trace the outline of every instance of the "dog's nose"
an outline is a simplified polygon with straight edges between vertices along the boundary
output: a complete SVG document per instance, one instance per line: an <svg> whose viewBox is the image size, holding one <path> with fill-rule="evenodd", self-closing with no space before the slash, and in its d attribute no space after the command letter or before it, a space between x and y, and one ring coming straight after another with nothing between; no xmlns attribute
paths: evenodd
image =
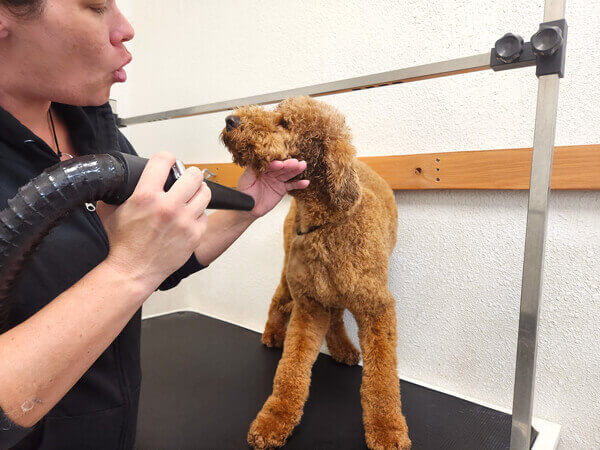
<svg viewBox="0 0 600 450"><path fill-rule="evenodd" d="M241 120L238 116L234 115L230 115L225 118L227 131L230 131L240 126L241 124Z"/></svg>

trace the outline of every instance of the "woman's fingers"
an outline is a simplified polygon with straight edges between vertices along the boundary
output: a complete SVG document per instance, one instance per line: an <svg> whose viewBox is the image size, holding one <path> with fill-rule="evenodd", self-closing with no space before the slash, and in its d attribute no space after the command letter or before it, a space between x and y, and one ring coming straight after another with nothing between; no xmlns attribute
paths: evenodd
<svg viewBox="0 0 600 450"><path fill-rule="evenodd" d="M151 157L146 166L141 176L136 189L137 192L163 192L164 186L171 170L176 161L174 155L166 152L159 152ZM167 193L168 197L179 203L187 203L196 193L200 188L203 181L203 173L196 167L192 166L184 171L182 175L173 185Z"/></svg>
<svg viewBox="0 0 600 450"><path fill-rule="evenodd" d="M205 211L210 201L212 195L210 189L204 181L199 189L196 193L189 201L187 207L189 211L190 211L194 218L200 217Z"/></svg>
<svg viewBox="0 0 600 450"><path fill-rule="evenodd" d="M264 174L268 174L279 171L280 170L284 167L284 161L278 160L274 160L269 163L269 164L264 172Z"/></svg>
<svg viewBox="0 0 600 450"><path fill-rule="evenodd" d="M274 177L279 181L284 182L296 176L301 173L306 169L307 165L306 161L299 161L295 159L289 159L284 161L282 166L278 169L273 170L270 175Z"/></svg>
<svg viewBox="0 0 600 450"><path fill-rule="evenodd" d="M184 171L180 178L177 180L169 190L167 194L169 197L180 203L187 203L192 199L199 190L203 182L203 174L199 168L192 166Z"/></svg>
<svg viewBox="0 0 600 450"><path fill-rule="evenodd" d="M286 183L285 182L286 189L287 191L299 189L304 189L310 184L310 180L300 180L292 182Z"/></svg>
<svg viewBox="0 0 600 450"><path fill-rule="evenodd" d="M143 171L139 181L136 187L136 191L141 192L162 192L170 171L176 160L174 155L166 152L158 152L150 158Z"/></svg>

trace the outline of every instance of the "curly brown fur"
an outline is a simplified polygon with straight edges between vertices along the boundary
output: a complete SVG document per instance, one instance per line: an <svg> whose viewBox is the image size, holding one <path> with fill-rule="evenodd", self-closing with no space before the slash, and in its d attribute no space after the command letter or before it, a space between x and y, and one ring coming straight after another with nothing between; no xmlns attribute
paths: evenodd
<svg viewBox="0 0 600 450"><path fill-rule="evenodd" d="M252 424L248 436L249 444L258 449L281 447L300 420L309 389L312 366L317 357L321 343L325 339L332 355L337 361L351 365L358 363L360 355L348 339L342 317L344 309L348 309L357 321L364 362L361 393L366 440L370 449L408 449L411 445L405 420L402 414L398 379L396 371L396 320L393 297L387 288L389 257L396 243L397 213L393 192L384 180L365 164L359 161L343 116L331 106L307 97L286 99L271 112L255 106L239 108L233 113L241 119L240 127L222 131L221 137L239 165L252 167L260 174L271 161L292 158L307 161L307 170L297 178L310 179L309 188L289 192L294 197L284 224L285 261L280 283L273 297L263 338L265 345L285 348L274 379L273 392ZM305 233L315 226L321 228Z"/></svg>

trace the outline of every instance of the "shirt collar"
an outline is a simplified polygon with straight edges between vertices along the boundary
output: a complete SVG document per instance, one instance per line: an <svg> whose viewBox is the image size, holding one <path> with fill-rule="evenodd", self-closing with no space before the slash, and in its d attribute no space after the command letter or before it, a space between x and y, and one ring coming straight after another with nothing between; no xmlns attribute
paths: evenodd
<svg viewBox="0 0 600 450"><path fill-rule="evenodd" d="M63 118L73 143L80 155L95 153L104 153L112 151L118 147L118 131L113 113L108 103L101 106L83 107L69 105L58 103L52 103L52 110ZM32 156L51 158L54 162L58 162L58 157L47 144L24 125L14 116L0 106L0 141L3 141L16 151L23 152L32 152Z"/></svg>

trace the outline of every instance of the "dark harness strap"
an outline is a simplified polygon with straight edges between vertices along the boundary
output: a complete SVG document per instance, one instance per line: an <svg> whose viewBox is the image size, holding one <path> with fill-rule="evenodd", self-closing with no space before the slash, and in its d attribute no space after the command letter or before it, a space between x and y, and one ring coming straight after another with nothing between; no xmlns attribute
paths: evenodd
<svg viewBox="0 0 600 450"><path fill-rule="evenodd" d="M322 227L320 226L322 225L317 225L319 226L313 226L309 227L309 228L306 232L302 232L299 230L297 230L297 235L305 235L314 231Z"/></svg>

